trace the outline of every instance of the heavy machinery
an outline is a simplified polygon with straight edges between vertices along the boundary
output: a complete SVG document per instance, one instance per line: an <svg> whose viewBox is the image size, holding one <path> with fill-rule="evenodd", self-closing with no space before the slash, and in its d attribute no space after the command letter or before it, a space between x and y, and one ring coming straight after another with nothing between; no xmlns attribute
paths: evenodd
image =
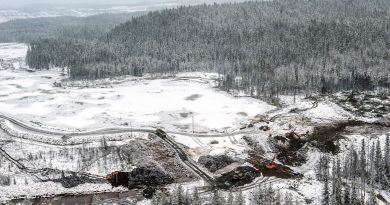
<svg viewBox="0 0 390 205"><path fill-rule="evenodd" d="M128 187L129 177L129 173L127 172L122 172L116 171L106 176L106 179L110 182L113 187L117 187L121 186Z"/></svg>
<svg viewBox="0 0 390 205"><path fill-rule="evenodd" d="M300 134L299 134L294 131L290 132L289 132L285 134L285 137L288 139L296 138L300 138Z"/></svg>
<svg viewBox="0 0 390 205"><path fill-rule="evenodd" d="M308 135L309 134L308 130L306 133L301 133L301 134L294 131L290 132L289 132L285 134L285 137L289 139L295 138L296 139L301 139L301 137L304 137Z"/></svg>
<svg viewBox="0 0 390 205"><path fill-rule="evenodd" d="M266 166L267 169L272 169L270 170L276 169L276 165L275 160L277 156L278 155L275 155L270 163L269 162Z"/></svg>
<svg viewBox="0 0 390 205"><path fill-rule="evenodd" d="M159 128L160 129L156 129L156 133L159 137L163 138L167 138L167 133L166 132Z"/></svg>

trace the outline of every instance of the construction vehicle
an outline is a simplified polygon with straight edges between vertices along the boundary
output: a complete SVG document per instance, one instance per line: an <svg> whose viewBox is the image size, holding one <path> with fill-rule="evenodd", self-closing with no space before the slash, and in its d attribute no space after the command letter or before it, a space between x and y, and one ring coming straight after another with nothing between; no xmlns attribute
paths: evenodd
<svg viewBox="0 0 390 205"><path fill-rule="evenodd" d="M275 155L270 163L269 162L266 166L267 169L272 169L270 170L276 169L276 165L275 160L277 156L278 155Z"/></svg>
<svg viewBox="0 0 390 205"><path fill-rule="evenodd" d="M308 135L309 133L309 131L308 131L305 133L301 133L301 134L294 131L290 132L289 132L285 134L285 137L289 139L295 138L296 139L301 139L301 137L304 137Z"/></svg>
<svg viewBox="0 0 390 205"><path fill-rule="evenodd" d="M285 137L289 139L296 138L300 138L300 135L294 131L290 132L289 132L285 134Z"/></svg>
<svg viewBox="0 0 390 205"><path fill-rule="evenodd" d="M161 129L156 129L156 133L159 137L163 138L167 138L167 133Z"/></svg>
<svg viewBox="0 0 390 205"><path fill-rule="evenodd" d="M121 172L117 171L107 175L106 178L111 184L113 187L117 187L121 186L128 187L129 177L129 173L127 172Z"/></svg>

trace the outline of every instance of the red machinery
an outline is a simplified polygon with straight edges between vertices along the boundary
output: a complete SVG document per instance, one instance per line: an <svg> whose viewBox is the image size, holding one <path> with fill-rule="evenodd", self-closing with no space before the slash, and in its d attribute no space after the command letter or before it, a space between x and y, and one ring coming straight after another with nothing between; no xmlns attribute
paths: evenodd
<svg viewBox="0 0 390 205"><path fill-rule="evenodd" d="M285 137L289 139L297 137L298 139L300 136L300 135L294 131L290 132L289 132L285 134Z"/></svg>
<svg viewBox="0 0 390 205"><path fill-rule="evenodd" d="M269 162L266 166L267 169L275 169L276 167L275 158L276 160L277 155L275 155L270 163Z"/></svg>
<svg viewBox="0 0 390 205"><path fill-rule="evenodd" d="M296 138L300 139L300 138L308 135L309 134L308 130L306 133L299 134L301 133L297 133L294 131L290 132L289 132L285 134L285 137L289 139Z"/></svg>

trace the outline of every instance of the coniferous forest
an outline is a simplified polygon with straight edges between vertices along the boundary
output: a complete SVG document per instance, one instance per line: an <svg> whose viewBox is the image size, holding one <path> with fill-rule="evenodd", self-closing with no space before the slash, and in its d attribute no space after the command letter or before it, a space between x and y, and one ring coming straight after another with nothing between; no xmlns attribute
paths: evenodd
<svg viewBox="0 0 390 205"><path fill-rule="evenodd" d="M0 42L4 43L5 42L19 42L28 43L34 40L53 38L63 38L84 39L91 40L100 37L102 33L106 33L112 29L117 25L125 22L135 16L139 16L146 13L144 12L132 12L134 13L114 14L103 14L86 17L74 17L68 16L52 17L17 19L6 22L0 24Z"/></svg>
<svg viewBox="0 0 390 205"><path fill-rule="evenodd" d="M152 12L135 18L93 38L56 37L35 39L30 42L27 60L30 67L38 69L48 69L53 66L65 67L71 79L94 79L125 75L141 76L146 73L157 75L169 75L185 71L208 71L221 73L219 85L224 90L236 90L244 92L251 96L261 98L272 98L282 94L303 94L337 92L343 90L361 91L366 90L377 90L389 93L390 81L390 20L389 15L390 1L384 0L277 0L264 2L258 1L185 7Z"/></svg>
<svg viewBox="0 0 390 205"><path fill-rule="evenodd" d="M390 139L388 134L383 147L379 140L370 144L363 139L360 144L360 147L350 147L349 151L343 156L339 156L332 160L326 155L322 156L318 165L317 172L317 176L320 181L324 182L323 197L322 201L324 205L335 204L341 205L344 204L348 205L351 204L355 205L364 204L373 205L379 203L374 190L389 190L390 186Z"/></svg>

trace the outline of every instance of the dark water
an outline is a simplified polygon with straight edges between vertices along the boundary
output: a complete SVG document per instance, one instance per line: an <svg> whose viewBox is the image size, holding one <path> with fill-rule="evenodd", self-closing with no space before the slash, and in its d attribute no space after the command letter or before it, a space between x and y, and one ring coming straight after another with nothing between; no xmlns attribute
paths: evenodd
<svg viewBox="0 0 390 205"><path fill-rule="evenodd" d="M142 195L135 191L127 191L129 192L117 193L105 193L95 194L77 195L70 196L72 195L61 196L45 197L29 199L17 199L10 201L4 204L11 205L84 205L107 204L134 204L131 202L136 202L143 199Z"/></svg>

